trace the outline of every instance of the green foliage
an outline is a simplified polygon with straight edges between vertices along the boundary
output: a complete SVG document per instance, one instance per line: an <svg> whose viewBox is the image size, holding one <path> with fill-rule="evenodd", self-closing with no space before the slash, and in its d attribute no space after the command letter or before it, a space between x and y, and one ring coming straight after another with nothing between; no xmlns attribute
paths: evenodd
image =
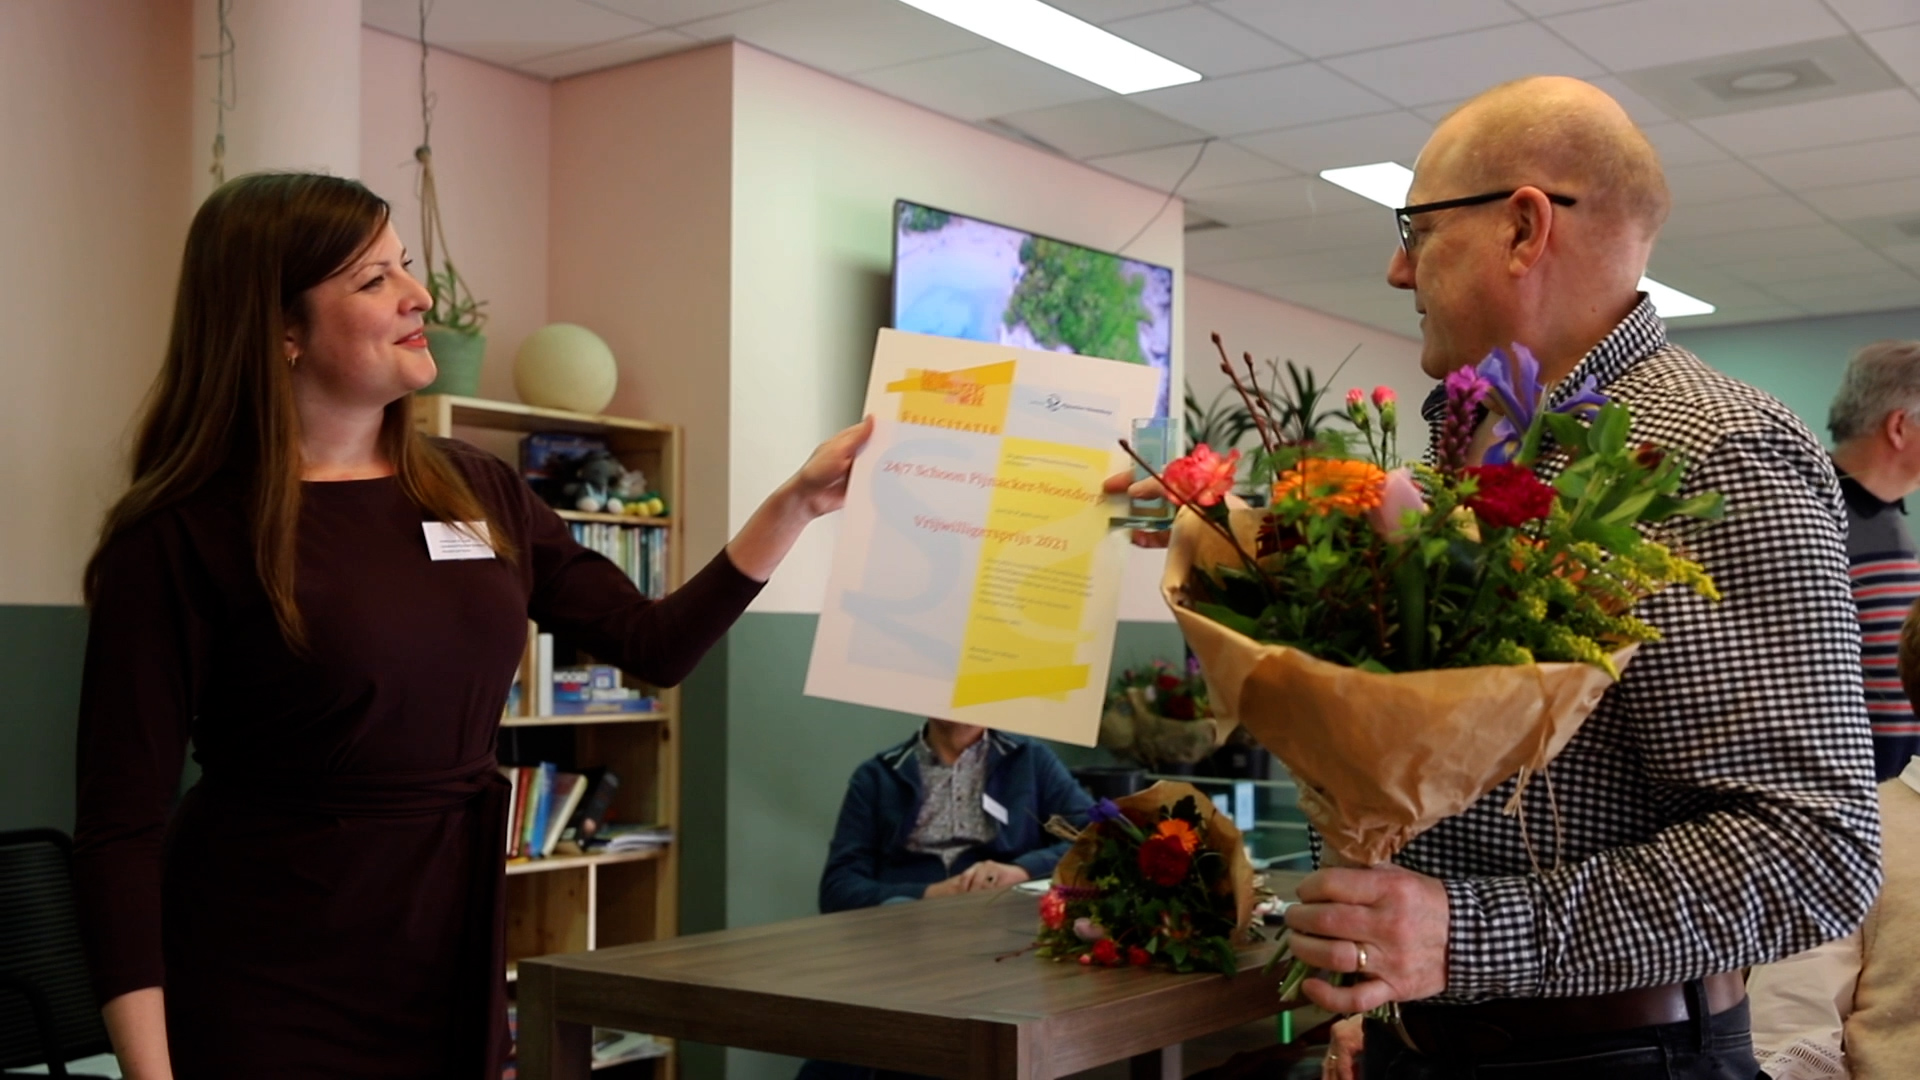
<svg viewBox="0 0 1920 1080"><path fill-rule="evenodd" d="M949 223L952 215L946 212L916 205L908 204L902 208L900 222L901 228L908 233L914 233L938 231Z"/></svg>
<svg viewBox="0 0 1920 1080"><path fill-rule="evenodd" d="M425 325L471 334L479 334L487 321L486 301L476 299L451 262L442 263L443 269L437 271L429 267L426 284L434 305L423 317Z"/></svg>
<svg viewBox="0 0 1920 1080"><path fill-rule="evenodd" d="M1123 274L1118 258L1042 238L1028 238L1019 249L1024 273L1011 296L1004 319L1008 328L1024 324L1038 343L1050 348L1065 346L1077 354L1135 363L1147 362L1138 340L1140 326L1152 318L1141 300L1146 281Z"/></svg>

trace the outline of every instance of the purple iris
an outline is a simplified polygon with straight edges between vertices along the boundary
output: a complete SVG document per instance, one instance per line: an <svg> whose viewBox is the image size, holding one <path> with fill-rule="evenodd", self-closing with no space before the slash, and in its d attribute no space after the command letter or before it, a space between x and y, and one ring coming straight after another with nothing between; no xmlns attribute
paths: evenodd
<svg viewBox="0 0 1920 1080"><path fill-rule="evenodd" d="M1486 452L1485 461L1490 464L1509 463L1518 451L1527 430L1531 428L1538 408L1544 397L1544 389L1539 382L1539 362L1525 346L1514 343L1511 355L1498 347L1477 365L1476 373L1488 384L1504 415L1496 422L1493 433L1496 442ZM1607 403L1607 399L1597 392L1595 379L1590 375L1567 399L1551 407L1551 412L1587 417Z"/></svg>
<svg viewBox="0 0 1920 1080"><path fill-rule="evenodd" d="M1096 825L1119 819L1123 816L1119 807L1110 798L1100 798L1089 811L1089 822Z"/></svg>

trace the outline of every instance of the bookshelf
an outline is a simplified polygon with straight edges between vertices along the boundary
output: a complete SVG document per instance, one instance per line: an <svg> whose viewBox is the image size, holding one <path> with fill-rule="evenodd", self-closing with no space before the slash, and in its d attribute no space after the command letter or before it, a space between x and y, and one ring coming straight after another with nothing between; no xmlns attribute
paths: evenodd
<svg viewBox="0 0 1920 1080"><path fill-rule="evenodd" d="M618 775L621 784L607 817L614 822L666 825L673 830L674 842L654 849L510 861L506 868L506 954L510 981L520 958L652 941L678 934L680 690L647 687L658 707L646 712L537 715L535 627L530 624L528 648L522 658L519 704L501 723L501 763L529 765L551 759L570 771L601 765ZM558 510L560 518L580 525L657 531L666 538L665 587L670 590L683 581L682 434L676 425L447 395L422 395L415 399L415 424L426 434L462 439L518 467L520 438L533 432L564 432L602 437L625 466L641 470L667 501L668 516L654 517ZM673 1073L670 1055L663 1073Z"/></svg>

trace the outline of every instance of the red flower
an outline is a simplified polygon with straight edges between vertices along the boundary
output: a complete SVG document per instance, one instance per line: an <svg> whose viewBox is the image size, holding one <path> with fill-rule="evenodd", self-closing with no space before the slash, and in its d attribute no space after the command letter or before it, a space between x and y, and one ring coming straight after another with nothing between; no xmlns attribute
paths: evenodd
<svg viewBox="0 0 1920 1080"><path fill-rule="evenodd" d="M1139 849L1139 866L1144 876L1154 884L1164 887L1172 887L1184 881L1191 867L1192 857L1180 837L1156 833L1145 840Z"/></svg>
<svg viewBox="0 0 1920 1080"><path fill-rule="evenodd" d="M1039 913L1044 926L1049 929L1056 930L1062 929L1066 924L1068 914L1066 899L1058 889L1050 889L1043 897L1039 906Z"/></svg>
<svg viewBox="0 0 1920 1080"><path fill-rule="evenodd" d="M1181 685L1181 679L1171 674L1160 674L1155 682L1159 690L1171 691L1179 689Z"/></svg>
<svg viewBox="0 0 1920 1080"><path fill-rule="evenodd" d="M1167 465L1162 476L1168 496L1177 505L1213 506L1233 488L1234 475L1241 453L1236 448L1223 458L1215 453L1203 442L1190 454Z"/></svg>
<svg viewBox="0 0 1920 1080"><path fill-rule="evenodd" d="M1103 966L1120 966L1122 959L1119 948L1112 938L1104 938L1094 944L1090 954L1093 963Z"/></svg>
<svg viewBox="0 0 1920 1080"><path fill-rule="evenodd" d="M1470 466L1463 471L1478 482L1478 492L1467 500L1467 505L1481 522L1491 528L1511 527L1546 517L1553 507L1556 494L1553 488L1542 482L1527 467L1511 464Z"/></svg>
<svg viewBox="0 0 1920 1080"><path fill-rule="evenodd" d="M1133 966L1147 966L1151 961L1151 956L1145 949L1135 946L1129 948L1127 954L1128 962Z"/></svg>

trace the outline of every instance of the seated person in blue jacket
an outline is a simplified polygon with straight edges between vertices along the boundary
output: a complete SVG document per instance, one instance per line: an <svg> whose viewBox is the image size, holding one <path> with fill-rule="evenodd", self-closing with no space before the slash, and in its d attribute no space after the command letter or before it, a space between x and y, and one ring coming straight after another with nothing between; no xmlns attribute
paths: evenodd
<svg viewBox="0 0 1920 1080"><path fill-rule="evenodd" d="M1048 746L1031 739L940 719L930 719L913 737L861 764L849 783L821 881L819 907L825 913L985 889L1000 889L1049 875L1069 845L1045 832L1044 823L1057 814L1083 826L1092 801Z"/></svg>

